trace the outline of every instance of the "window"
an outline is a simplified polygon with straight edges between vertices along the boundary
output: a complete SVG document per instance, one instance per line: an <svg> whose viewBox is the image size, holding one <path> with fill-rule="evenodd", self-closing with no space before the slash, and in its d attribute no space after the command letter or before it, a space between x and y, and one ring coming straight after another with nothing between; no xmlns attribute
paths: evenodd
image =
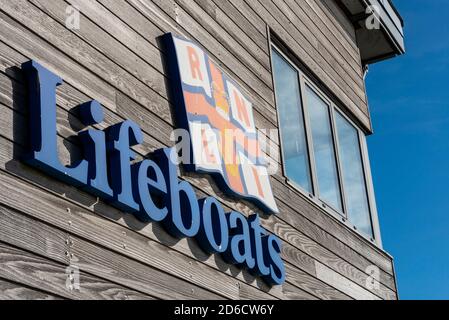
<svg viewBox="0 0 449 320"><path fill-rule="evenodd" d="M343 211L338 177L336 157L335 152L330 120L329 105L324 101L306 84L305 94L308 107L309 120L312 134L312 142L314 158L317 180L318 194L321 199L340 212Z"/></svg>
<svg viewBox="0 0 449 320"><path fill-rule="evenodd" d="M339 146L340 161L342 168L342 178L345 190L345 196L347 211L349 218L359 230L368 235L372 235L372 230L369 205L365 180L364 168L363 168L359 138L359 134L356 128L349 123L339 112L336 112L336 124Z"/></svg>
<svg viewBox="0 0 449 320"><path fill-rule="evenodd" d="M362 131L346 118L330 99L323 94L294 64L277 49L273 46L272 54L274 82L279 122L284 172L288 181L300 190L309 194L311 198L352 226L365 236L374 239L374 233L372 219L372 211L370 203L374 198L369 195L369 184L367 171L369 167L364 164L365 137Z"/></svg>
<svg viewBox="0 0 449 320"><path fill-rule="evenodd" d="M308 192L312 193L312 186L310 169L309 164L309 156L306 143L305 126L303 114L298 71L290 65L286 63L282 57L278 55L273 55L273 62L276 80L275 89L278 97L279 117L280 126L282 127L281 133L281 137L283 144L283 158L286 174L294 182Z"/></svg>

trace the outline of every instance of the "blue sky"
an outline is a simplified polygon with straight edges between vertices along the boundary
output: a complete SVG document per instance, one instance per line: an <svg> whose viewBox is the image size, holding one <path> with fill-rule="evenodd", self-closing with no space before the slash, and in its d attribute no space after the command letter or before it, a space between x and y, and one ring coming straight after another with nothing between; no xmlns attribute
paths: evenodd
<svg viewBox="0 0 449 320"><path fill-rule="evenodd" d="M449 31L449 0L395 0L394 2L405 21L406 42L407 52L405 56L382 62L371 66L367 81L368 95L375 133L368 140L383 240L385 249L394 256L400 296L401 299L449 299Z"/></svg>

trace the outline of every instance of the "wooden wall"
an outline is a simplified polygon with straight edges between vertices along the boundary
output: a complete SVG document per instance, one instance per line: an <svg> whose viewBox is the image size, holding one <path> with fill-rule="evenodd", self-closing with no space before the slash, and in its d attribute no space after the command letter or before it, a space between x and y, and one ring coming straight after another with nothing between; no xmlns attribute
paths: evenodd
<svg viewBox="0 0 449 320"><path fill-rule="evenodd" d="M196 40L244 88L255 104L257 128L277 128L267 31L267 25L322 82L360 122L368 133L371 129L358 50L353 38L344 29L324 2L329 0L174 0L14 0L0 0L0 298L77 299L391 299L397 298L392 261L390 257L328 215L286 184L281 172L271 178L275 195L281 214L263 218L263 226L283 239L283 257L288 273L284 286L271 288L248 273L226 263L217 255L204 254L193 239L177 240L168 235L159 224L144 224L84 192L53 179L23 164L20 160L28 141L27 125L26 90L20 64L33 58L66 80L58 90L57 100L59 152L62 162L68 163L79 155L79 145L74 136L82 127L71 111L79 103L95 99L105 106L105 122L95 127L103 128L129 118L142 126L146 142L135 150L142 156L153 150L173 144L169 139L173 124L173 107L167 96L169 80L164 72L163 55L158 37L167 32L174 32ZM250 204L223 195L207 175L183 174L182 178L193 184L199 196L214 195L227 208L250 214L258 209ZM82 13L80 30L70 30L65 27L66 9L69 4L78 6ZM80 268L81 290L68 290L66 269L69 265ZM380 268L380 278L370 287L366 286L369 276L366 269L374 264Z"/></svg>

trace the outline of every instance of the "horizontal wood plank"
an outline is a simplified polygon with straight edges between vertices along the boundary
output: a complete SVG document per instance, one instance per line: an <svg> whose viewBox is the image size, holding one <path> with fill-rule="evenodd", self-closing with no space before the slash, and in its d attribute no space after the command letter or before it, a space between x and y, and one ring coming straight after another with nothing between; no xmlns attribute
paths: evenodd
<svg viewBox="0 0 449 320"><path fill-rule="evenodd" d="M91 275L75 268L80 268L74 264L71 269L66 265L57 263L53 261L6 244L0 243L0 277L13 281L18 284L3 291L0 283L0 297L5 296L10 296L14 299L36 299L59 298L80 300L146 300L153 299L152 297ZM73 283L69 278L70 272L76 270L79 272L79 288L68 286ZM51 295L45 292L49 292L53 294Z"/></svg>
<svg viewBox="0 0 449 320"><path fill-rule="evenodd" d="M42 256L67 265L74 264L81 270L104 279L120 284L151 296L166 299L223 299L220 296L165 273L144 265L120 255L87 242L66 232L54 228L37 220L25 216L16 211L11 210L4 206L0 207L0 241L31 252L37 252ZM66 226L71 226L71 221L66 212L67 218L64 222ZM44 245L40 245L40 240L45 241ZM114 264L117 269L111 269ZM0 201L4 205L6 201ZM22 202L25 207L25 201Z"/></svg>
<svg viewBox="0 0 449 320"><path fill-rule="evenodd" d="M20 284L15 283L8 280L2 279L0 277L0 300L51 300L61 300L60 298L52 294L37 290L26 287Z"/></svg>

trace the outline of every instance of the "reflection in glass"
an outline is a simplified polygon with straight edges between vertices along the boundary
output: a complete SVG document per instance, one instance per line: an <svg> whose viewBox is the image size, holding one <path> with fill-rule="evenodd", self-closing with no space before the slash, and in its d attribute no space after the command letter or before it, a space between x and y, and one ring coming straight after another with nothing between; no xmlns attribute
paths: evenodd
<svg viewBox="0 0 449 320"><path fill-rule="evenodd" d="M320 199L341 213L343 211L342 206L341 195L336 164L336 159L330 123L329 106L308 86L306 86L307 111L308 111L312 133L313 146L318 184Z"/></svg>
<svg viewBox="0 0 449 320"><path fill-rule="evenodd" d="M287 177L308 192L312 193L312 186L310 174L309 158L306 141L305 130L300 91L298 73L280 54L273 50L273 70L275 82L275 88L279 118L280 129L282 144L283 160Z"/></svg>
<svg viewBox="0 0 449 320"><path fill-rule="evenodd" d="M373 236L371 220L364 173L361 154L358 132L342 115L336 112L336 124L339 146L339 153L342 170L343 183L345 194L346 205L350 221L362 232L371 237Z"/></svg>

